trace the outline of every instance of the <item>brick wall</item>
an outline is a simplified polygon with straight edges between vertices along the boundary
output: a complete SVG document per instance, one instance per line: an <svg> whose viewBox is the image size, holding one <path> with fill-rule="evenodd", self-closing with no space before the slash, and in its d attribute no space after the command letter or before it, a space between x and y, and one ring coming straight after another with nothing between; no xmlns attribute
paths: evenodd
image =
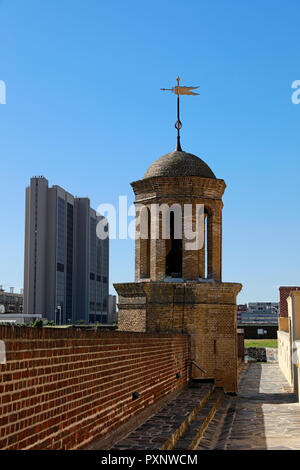
<svg viewBox="0 0 300 470"><path fill-rule="evenodd" d="M136 328L140 316L140 326L145 325L146 331L153 333L158 332L184 332L191 335L191 353L193 360L199 364L206 372L206 377L215 378L217 386L224 387L225 392L237 392L237 333L236 296L241 288L240 284L235 283L203 282L177 282L145 282L118 284L114 285L119 295L119 323L117 327L127 329ZM194 366L193 371L194 378L200 378L204 374ZM129 323L132 318L132 325Z"/></svg>
<svg viewBox="0 0 300 470"><path fill-rule="evenodd" d="M238 357L244 360L245 351L244 344L245 335L244 334L244 330L242 329L238 329L237 336Z"/></svg>
<svg viewBox="0 0 300 470"><path fill-rule="evenodd" d="M300 290L300 287L298 286L293 286L295 287L289 286L281 286L283 287L279 287L280 299L280 316L283 317L288 317L288 310L287 299L291 292L291 291L296 290Z"/></svg>
<svg viewBox="0 0 300 470"><path fill-rule="evenodd" d="M187 383L188 378L189 336L181 334L153 334L124 332L82 331L71 329L58 329L44 328L40 329L0 326L0 339L6 343L6 364L0 364L0 449L79 449L106 435L153 403ZM141 395L138 399L132 401L132 394L136 391Z"/></svg>

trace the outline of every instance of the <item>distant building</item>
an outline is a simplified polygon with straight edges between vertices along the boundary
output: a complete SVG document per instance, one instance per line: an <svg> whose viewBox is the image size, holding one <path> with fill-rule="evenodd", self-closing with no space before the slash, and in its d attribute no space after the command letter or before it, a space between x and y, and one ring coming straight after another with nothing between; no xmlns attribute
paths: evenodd
<svg viewBox="0 0 300 470"><path fill-rule="evenodd" d="M23 296L22 294L14 293L13 288L10 289L10 292L5 292L1 285L0 287L0 313L22 313L23 311Z"/></svg>
<svg viewBox="0 0 300 470"><path fill-rule="evenodd" d="M243 305L238 305L237 308L237 319L238 323L240 323L242 319L242 312L248 311L247 310L247 304L241 304Z"/></svg>
<svg viewBox="0 0 300 470"><path fill-rule="evenodd" d="M97 237L96 232L97 223L104 218L90 208L90 199L74 197L59 186L48 187L48 180L43 177L33 177L26 191L25 248L24 279L24 314L41 314L49 320L64 324L73 323L80 320L88 323L99 322L106 323L108 319L109 254L109 238L102 240Z"/></svg>
<svg viewBox="0 0 300 470"><path fill-rule="evenodd" d="M287 299L292 291L299 290L300 290L300 287L298 286L281 286L283 287L279 287L280 301L280 316L283 317L288 317L288 310Z"/></svg>
<svg viewBox="0 0 300 470"><path fill-rule="evenodd" d="M279 313L279 303L277 302L251 302L253 303L248 303L248 312L264 312L268 313L272 311L273 312Z"/></svg>
<svg viewBox="0 0 300 470"><path fill-rule="evenodd" d="M117 319L116 300L116 295L109 295L108 298L108 323L117 323Z"/></svg>
<svg viewBox="0 0 300 470"><path fill-rule="evenodd" d="M238 321L239 325L270 325L274 324L277 325L278 321L279 313L279 303L269 302L257 302L253 303L248 303L246 310L240 311L240 320Z"/></svg>
<svg viewBox="0 0 300 470"><path fill-rule="evenodd" d="M6 314L0 314L0 325L11 324L24 324L29 325L33 323L37 320L42 319L42 315L29 315L18 313L20 314L8 313Z"/></svg>

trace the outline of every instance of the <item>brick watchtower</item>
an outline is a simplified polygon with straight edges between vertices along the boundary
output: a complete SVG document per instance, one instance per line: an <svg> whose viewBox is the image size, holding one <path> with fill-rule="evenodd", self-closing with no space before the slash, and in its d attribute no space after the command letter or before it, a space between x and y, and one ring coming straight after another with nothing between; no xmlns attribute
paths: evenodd
<svg viewBox="0 0 300 470"><path fill-rule="evenodd" d="M133 183L137 216L135 254L135 283L114 284L119 296L119 330L147 332L180 332L189 333L191 337L191 359L206 371L205 376L216 379L216 385L223 386L226 392L237 392L237 330L236 297L242 286L236 283L223 283L221 279L222 259L222 196L226 186L224 181L217 179L206 163L196 156L182 151L180 140L180 131L182 124L180 117L180 95L198 95L193 91L199 87L180 86L180 78L177 77L177 86L167 90L177 95L177 145L175 151L162 156L151 165L142 179ZM203 373L197 367L192 372L194 377L201 377Z"/></svg>
<svg viewBox="0 0 300 470"><path fill-rule="evenodd" d="M119 296L119 330L151 332L188 332L191 336L191 349L192 359L207 371L205 377L216 378L216 385L223 386L226 392L237 392L237 338L236 297L242 286L238 283L224 283L221 279L222 251L222 198L226 185L222 179L217 179L211 169L197 156L177 150L161 157L152 164L141 180L131 183L136 197L137 215L141 218L137 220L138 236L135 245L135 283L114 284ZM204 205L204 243L191 249L185 234L180 238L175 233L175 213L181 217L182 228L185 203L192 207L192 221L195 228L197 204ZM163 204L169 208L170 236L164 239L162 226L164 217L163 211L156 212L152 210L155 205L161 208ZM204 377L200 370L194 367L193 377ZM158 228L156 235L152 233Z"/></svg>

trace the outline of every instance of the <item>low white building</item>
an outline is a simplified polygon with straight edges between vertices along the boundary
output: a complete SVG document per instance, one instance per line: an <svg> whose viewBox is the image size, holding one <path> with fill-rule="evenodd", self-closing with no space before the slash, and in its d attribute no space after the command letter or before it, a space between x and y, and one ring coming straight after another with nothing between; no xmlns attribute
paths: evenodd
<svg viewBox="0 0 300 470"><path fill-rule="evenodd" d="M26 314L20 313L16 314L12 313L9 313L5 314L0 314L0 325L7 324L32 324L35 320L39 319L43 319L41 314Z"/></svg>

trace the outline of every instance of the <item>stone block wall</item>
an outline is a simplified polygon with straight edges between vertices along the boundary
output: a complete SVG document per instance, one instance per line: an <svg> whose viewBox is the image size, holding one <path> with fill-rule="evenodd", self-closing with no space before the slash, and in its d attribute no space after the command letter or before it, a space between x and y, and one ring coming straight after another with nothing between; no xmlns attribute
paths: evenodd
<svg viewBox="0 0 300 470"><path fill-rule="evenodd" d="M278 320L278 330L280 331L284 331L288 333L289 333L289 321L288 317L279 317Z"/></svg>
<svg viewBox="0 0 300 470"><path fill-rule="evenodd" d="M80 449L107 435L157 401L185 385L188 380L188 368L190 351L189 336L182 334L157 334L123 332L81 331L72 329L4 327L0 325L0 339L5 350L1 356L4 363L0 364L0 449ZM139 397L133 401L133 392L139 392Z"/></svg>
<svg viewBox="0 0 300 470"><path fill-rule="evenodd" d="M292 373L291 366L292 368L291 357L291 351L290 336L288 332L282 331L278 331L278 359L280 368L283 373L291 386L292 382Z"/></svg>
<svg viewBox="0 0 300 470"><path fill-rule="evenodd" d="M276 348L262 347L248 347L250 348L245 348L245 355L249 356L250 358L254 359L259 362L276 363L278 363L278 349Z"/></svg>
<svg viewBox="0 0 300 470"><path fill-rule="evenodd" d="M262 347L247 347L249 348L245 348L245 355L250 357L253 359L254 359L259 362L267 362L266 353L266 348Z"/></svg>

